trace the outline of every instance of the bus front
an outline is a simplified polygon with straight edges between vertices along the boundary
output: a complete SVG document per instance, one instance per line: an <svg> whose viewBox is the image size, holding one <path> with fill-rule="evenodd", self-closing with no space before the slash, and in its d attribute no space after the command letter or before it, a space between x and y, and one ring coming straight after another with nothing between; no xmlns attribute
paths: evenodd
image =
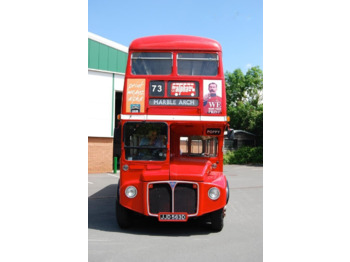
<svg viewBox="0 0 350 262"><path fill-rule="evenodd" d="M160 221L185 222L189 219L201 217L211 222L212 230L222 231L225 207L228 201L229 190L227 181L223 171L224 132L227 127L225 82L222 64L221 45L216 41L205 37L177 36L157 36L140 38L133 41L130 46L123 95L121 120L122 146L120 163L121 167L116 206L117 220L121 229L132 225L134 213L155 217Z"/></svg>

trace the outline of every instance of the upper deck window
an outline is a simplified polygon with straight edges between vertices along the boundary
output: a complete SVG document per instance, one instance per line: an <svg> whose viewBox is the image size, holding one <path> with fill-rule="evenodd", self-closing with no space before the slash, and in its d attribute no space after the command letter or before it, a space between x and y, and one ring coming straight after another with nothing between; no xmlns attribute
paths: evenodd
<svg viewBox="0 0 350 262"><path fill-rule="evenodd" d="M152 52L136 52L131 55L132 64L131 67L132 74L137 75L170 75L172 71L172 62L173 58L172 53Z"/></svg>
<svg viewBox="0 0 350 262"><path fill-rule="evenodd" d="M178 75L182 75L205 76L216 76L218 73L218 55L210 53L179 53L177 56Z"/></svg>

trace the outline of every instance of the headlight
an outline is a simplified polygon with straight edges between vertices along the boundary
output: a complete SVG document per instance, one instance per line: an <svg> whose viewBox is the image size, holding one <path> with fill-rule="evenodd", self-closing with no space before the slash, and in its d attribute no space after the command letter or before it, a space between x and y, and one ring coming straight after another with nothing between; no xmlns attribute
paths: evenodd
<svg viewBox="0 0 350 262"><path fill-rule="evenodd" d="M208 194L209 198L213 200L217 200L220 196L220 190L218 189L219 188L213 187L209 189Z"/></svg>
<svg viewBox="0 0 350 262"><path fill-rule="evenodd" d="M136 187L132 186L128 186L125 191L125 195L129 198L133 198L137 195L137 191Z"/></svg>

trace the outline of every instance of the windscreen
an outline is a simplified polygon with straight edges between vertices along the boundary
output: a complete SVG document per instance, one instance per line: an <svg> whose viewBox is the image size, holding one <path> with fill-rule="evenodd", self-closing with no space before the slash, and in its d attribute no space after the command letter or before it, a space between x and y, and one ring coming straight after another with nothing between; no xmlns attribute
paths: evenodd
<svg viewBox="0 0 350 262"><path fill-rule="evenodd" d="M170 75L172 71L172 53L156 52L136 52L132 53L131 60L132 58L131 70L133 75Z"/></svg>
<svg viewBox="0 0 350 262"><path fill-rule="evenodd" d="M210 53L180 53L177 56L177 60L178 74L181 75L206 76L216 76L218 73L218 55Z"/></svg>
<svg viewBox="0 0 350 262"><path fill-rule="evenodd" d="M168 126L164 123L151 123L133 122L129 122L124 125L124 142L125 156L126 160L149 160L162 161L166 159L167 149L167 134Z"/></svg>

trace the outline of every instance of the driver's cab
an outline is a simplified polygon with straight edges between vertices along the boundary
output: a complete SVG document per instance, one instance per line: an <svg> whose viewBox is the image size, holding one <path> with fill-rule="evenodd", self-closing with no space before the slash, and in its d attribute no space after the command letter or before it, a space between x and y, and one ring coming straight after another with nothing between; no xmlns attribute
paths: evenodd
<svg viewBox="0 0 350 262"><path fill-rule="evenodd" d="M167 156L168 132L168 124L161 122L128 122L124 124L124 138L125 159L130 161L134 160L157 161L162 161L166 160Z"/></svg>

